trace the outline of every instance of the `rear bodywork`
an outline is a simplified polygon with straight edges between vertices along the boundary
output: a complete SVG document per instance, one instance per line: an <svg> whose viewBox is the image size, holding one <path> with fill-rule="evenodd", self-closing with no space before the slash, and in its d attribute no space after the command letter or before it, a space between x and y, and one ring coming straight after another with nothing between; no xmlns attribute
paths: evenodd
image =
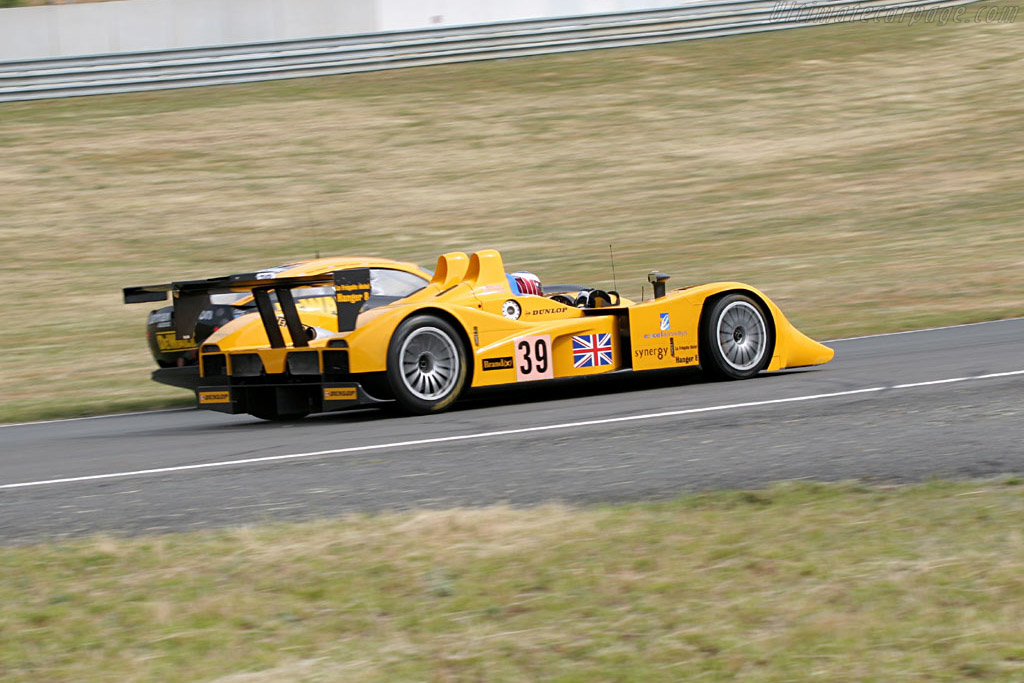
<svg viewBox="0 0 1024 683"><path fill-rule="evenodd" d="M185 344L194 339L194 327L213 294L240 292L251 298L253 309L223 324L199 345L199 375L195 388L198 407L229 413L284 414L333 411L390 400L386 380L389 344L399 325L412 316L429 315L446 320L459 332L469 363L468 387L480 387L595 375L627 370L641 371L701 366L701 319L716 298L739 292L759 302L773 331L768 371L827 363L834 352L800 333L765 294L739 282L721 282L681 288L641 303L614 296L602 306L578 308L543 296L517 294L510 284L499 252L487 249L468 256L460 251L442 255L430 280L422 288L398 300L370 308L365 305L371 296L369 263L327 261L265 276L256 273L125 289L126 303L160 300L173 293L177 337ZM294 300L291 291L320 286L324 296Z"/></svg>
<svg viewBox="0 0 1024 683"><path fill-rule="evenodd" d="M209 304L200 311L194 330L179 330L175 306L171 305L152 310L147 318L146 337L152 355L160 369L153 373L153 380L169 385L195 389L199 375L199 347L208 337L232 320L257 310L252 292L239 288L211 293ZM414 290L428 281L432 275L414 264L386 259L374 258L345 257L319 259L265 268L253 274L260 278L302 276L355 267L371 268L371 280L375 274L388 272L408 275L412 282L420 281L420 285L409 288ZM136 302L161 301L166 300L166 291L172 291L169 284L149 287L135 287L125 289L126 302L130 292ZM364 306L381 305L381 301L372 299Z"/></svg>

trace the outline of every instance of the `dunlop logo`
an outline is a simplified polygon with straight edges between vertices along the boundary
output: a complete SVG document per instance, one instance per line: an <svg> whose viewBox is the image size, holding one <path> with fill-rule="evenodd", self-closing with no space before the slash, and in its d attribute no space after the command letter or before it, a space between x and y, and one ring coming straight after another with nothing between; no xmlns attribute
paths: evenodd
<svg viewBox="0 0 1024 683"><path fill-rule="evenodd" d="M324 400L356 400L358 397L358 393L356 387L341 387L337 388L324 388L323 393Z"/></svg>
<svg viewBox="0 0 1024 683"><path fill-rule="evenodd" d="M231 403L230 392L228 391L205 391L203 392L199 392L199 403L202 404L225 403Z"/></svg>

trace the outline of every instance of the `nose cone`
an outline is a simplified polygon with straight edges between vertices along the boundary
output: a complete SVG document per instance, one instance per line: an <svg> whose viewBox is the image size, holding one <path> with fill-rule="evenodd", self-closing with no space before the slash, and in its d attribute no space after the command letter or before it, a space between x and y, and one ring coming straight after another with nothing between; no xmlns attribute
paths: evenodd
<svg viewBox="0 0 1024 683"><path fill-rule="evenodd" d="M786 353L786 367L792 368L824 364L832 360L835 354L834 350L806 336L794 327L790 326L789 336Z"/></svg>

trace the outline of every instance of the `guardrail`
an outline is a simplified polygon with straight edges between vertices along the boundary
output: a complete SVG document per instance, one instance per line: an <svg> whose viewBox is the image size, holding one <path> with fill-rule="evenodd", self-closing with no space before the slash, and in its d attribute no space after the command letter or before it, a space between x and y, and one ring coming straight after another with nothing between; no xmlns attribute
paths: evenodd
<svg viewBox="0 0 1024 683"><path fill-rule="evenodd" d="M456 27L225 46L0 62L0 102L229 84L317 76L660 43L734 35L862 19L900 11L922 11L966 4L976 0L830 0L783 6L776 0L727 0L664 9Z"/></svg>

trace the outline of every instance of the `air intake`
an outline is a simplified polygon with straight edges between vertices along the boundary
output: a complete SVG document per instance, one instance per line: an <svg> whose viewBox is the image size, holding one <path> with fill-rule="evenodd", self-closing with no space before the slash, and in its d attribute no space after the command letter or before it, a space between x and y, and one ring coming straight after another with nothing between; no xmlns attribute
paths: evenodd
<svg viewBox="0 0 1024 683"><path fill-rule="evenodd" d="M253 377L260 376L263 370L263 364L259 354L236 354L231 356L231 372L232 376L243 377Z"/></svg>
<svg viewBox="0 0 1024 683"><path fill-rule="evenodd" d="M288 354L287 359L287 366L288 372L292 375L320 375L319 357L318 353L314 351L308 352L293 352Z"/></svg>

